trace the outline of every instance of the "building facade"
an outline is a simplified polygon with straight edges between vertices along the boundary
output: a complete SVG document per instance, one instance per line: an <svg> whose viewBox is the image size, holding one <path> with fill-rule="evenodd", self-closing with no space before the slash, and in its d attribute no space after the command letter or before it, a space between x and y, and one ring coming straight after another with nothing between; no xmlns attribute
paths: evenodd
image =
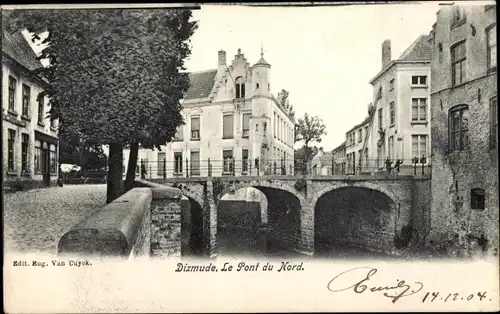
<svg viewBox="0 0 500 314"><path fill-rule="evenodd" d="M345 151L345 157L346 163L345 174L353 174L361 172L370 171L370 168L365 169L370 166L368 158L368 149L365 145L366 137L369 133L369 129L370 117L368 117L359 124L352 128L346 132Z"/></svg>
<svg viewBox="0 0 500 314"><path fill-rule="evenodd" d="M49 110L47 97L38 97L47 85L41 78L33 74L34 70L42 66L26 39L20 32L12 34L4 31L2 41L2 119L4 184L8 186L17 181L21 180L26 182L30 181L30 185L50 186L56 184L58 176L58 142L57 121L52 121L47 115Z"/></svg>
<svg viewBox="0 0 500 314"><path fill-rule="evenodd" d="M332 151L333 159L333 174L338 175L342 175L346 173L346 142L344 141L343 143L338 146Z"/></svg>
<svg viewBox="0 0 500 314"><path fill-rule="evenodd" d="M190 73L190 86L184 97L182 114L185 122L178 130L176 139L163 147L161 151L144 150L140 149L139 160L143 160L149 170L148 177L154 178L158 177L187 176L255 175L267 173L289 173L293 170L294 148L294 123L286 104L281 104L271 92L271 65L265 61L262 51L260 60L251 66L239 49L230 65L226 65L226 51L218 51L218 69ZM124 164L127 165L128 152L124 151Z"/></svg>
<svg viewBox="0 0 500 314"><path fill-rule="evenodd" d="M391 60L391 40L385 40L382 44L382 69L370 82L373 87L373 103L369 107L369 113L373 117L369 132L367 147L368 160L373 164L369 168L376 169L385 169L387 157L391 162L393 167L396 160L402 161L400 172L412 171L414 158L424 162L424 165L430 165L430 147L431 143L430 132L430 88L431 80L430 71L431 49L428 35L422 35L417 38L403 53L397 60ZM426 167L424 171L429 172L431 167Z"/></svg>
<svg viewBox="0 0 500 314"><path fill-rule="evenodd" d="M312 158L311 163L311 173L314 175L331 175L333 174L332 170L333 162L333 156L331 152L325 152L323 148L321 147L318 151L316 155Z"/></svg>
<svg viewBox="0 0 500 314"><path fill-rule="evenodd" d="M496 5L482 6L478 5L464 6L444 6L437 14L437 20L431 32L433 58L432 63L431 111L432 117L432 201L430 243L439 247L457 248L460 253L471 254L484 251L498 253L499 200L498 195L498 179L497 74L496 25Z"/></svg>

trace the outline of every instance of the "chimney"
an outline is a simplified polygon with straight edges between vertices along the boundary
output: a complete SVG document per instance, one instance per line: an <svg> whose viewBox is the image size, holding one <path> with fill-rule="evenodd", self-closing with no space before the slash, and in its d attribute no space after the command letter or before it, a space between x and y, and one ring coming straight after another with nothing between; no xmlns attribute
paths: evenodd
<svg viewBox="0 0 500 314"><path fill-rule="evenodd" d="M218 53L218 65L219 67L227 65L226 64L226 52L224 50L220 50Z"/></svg>
<svg viewBox="0 0 500 314"><path fill-rule="evenodd" d="M382 69L384 69L391 61L391 41L388 39L382 43Z"/></svg>

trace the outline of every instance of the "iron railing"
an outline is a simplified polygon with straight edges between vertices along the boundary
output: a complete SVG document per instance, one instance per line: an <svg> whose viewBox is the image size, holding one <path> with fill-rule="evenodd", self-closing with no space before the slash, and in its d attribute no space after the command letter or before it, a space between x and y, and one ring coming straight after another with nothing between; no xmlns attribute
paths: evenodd
<svg viewBox="0 0 500 314"><path fill-rule="evenodd" d="M431 167L429 159L394 160L370 159L343 161L333 161L329 164L317 165L300 160L279 160L243 159L227 158L223 160L191 160L187 159L172 161L163 160L159 161L148 161L138 162L135 170L136 177L146 179L204 177L235 176L272 176L281 175L304 176L359 175L376 175L380 174L403 175L411 175L418 176L431 174ZM63 173L62 177L65 183L106 183L106 171L91 171L93 172ZM127 164L123 165L123 175L126 176Z"/></svg>

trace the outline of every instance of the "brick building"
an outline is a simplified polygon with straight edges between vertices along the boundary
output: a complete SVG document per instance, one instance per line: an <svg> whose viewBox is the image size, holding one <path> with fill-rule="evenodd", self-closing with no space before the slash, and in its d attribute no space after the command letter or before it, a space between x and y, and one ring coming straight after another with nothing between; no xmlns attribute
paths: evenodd
<svg viewBox="0 0 500 314"><path fill-rule="evenodd" d="M385 168L385 161L388 157L393 163L399 159L403 161L400 172L412 171L412 160L416 157L426 157L425 165L429 165L430 158L430 112L429 108L430 98L430 88L431 80L430 71L431 49L428 35L421 35L406 49L398 59L391 60L391 40L385 40L382 44L382 69L370 82L373 87L373 103L369 107L369 112L373 117L372 122L368 129L369 134L366 145L368 158L371 164L367 166L371 171ZM365 159L357 157L356 162ZM425 167L426 171L430 171L429 167Z"/></svg>
<svg viewBox="0 0 500 314"><path fill-rule="evenodd" d="M497 95L496 16L496 5L481 6L477 5L459 6L444 6L437 14L437 20L431 32L432 51L433 55L431 66L432 84L431 88L432 144L432 205L430 243L439 247L446 247L467 254L484 250L497 251L499 234L498 177Z"/></svg>
<svg viewBox="0 0 500 314"><path fill-rule="evenodd" d="M47 97L38 98L38 94L48 85L32 72L43 65L37 60L34 52L21 32L11 33L4 31L2 41L2 120L4 182L6 187L17 181L22 180L31 185L55 185L58 177L58 144L57 121L51 121L47 114L49 110Z"/></svg>
<svg viewBox="0 0 500 314"><path fill-rule="evenodd" d="M218 65L216 69L190 73L190 86L184 97L182 114L186 123L178 129L176 140L163 147L161 151L140 149L138 159L146 161L148 172L147 177L198 176L207 176L209 171L208 160L210 160L212 177L226 174L243 175L257 175L255 160L258 158L260 172L280 172L284 169L288 174L293 164L294 154L294 124L287 105L282 105L271 92L270 65L261 53L261 57L252 67L239 49L229 67L226 63L226 52L221 50L218 54ZM124 150L124 165L127 165L128 151Z"/></svg>

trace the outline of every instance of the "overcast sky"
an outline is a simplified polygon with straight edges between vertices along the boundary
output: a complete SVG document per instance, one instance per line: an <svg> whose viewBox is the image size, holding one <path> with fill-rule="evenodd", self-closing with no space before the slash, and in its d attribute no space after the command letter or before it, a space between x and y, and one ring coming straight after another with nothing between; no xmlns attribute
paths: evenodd
<svg viewBox="0 0 500 314"><path fill-rule="evenodd" d="M294 106L297 116L301 116L306 112L312 115L318 115L326 124L328 133L321 144L328 151L345 141L345 132L367 116L367 106L372 100L372 87L369 82L381 69L381 44L386 39L391 39L393 59L397 58L419 35L428 34L436 20L437 2L420 4L372 5L359 5L327 7L256 7L205 5L193 12L193 19L199 21L199 27L192 39L192 54L186 64L188 72L217 68L217 52L222 49L227 52L227 64L230 64L239 47L251 65L258 60L262 43L266 59L271 65L271 89L275 95L283 88L290 92L290 103Z"/></svg>

